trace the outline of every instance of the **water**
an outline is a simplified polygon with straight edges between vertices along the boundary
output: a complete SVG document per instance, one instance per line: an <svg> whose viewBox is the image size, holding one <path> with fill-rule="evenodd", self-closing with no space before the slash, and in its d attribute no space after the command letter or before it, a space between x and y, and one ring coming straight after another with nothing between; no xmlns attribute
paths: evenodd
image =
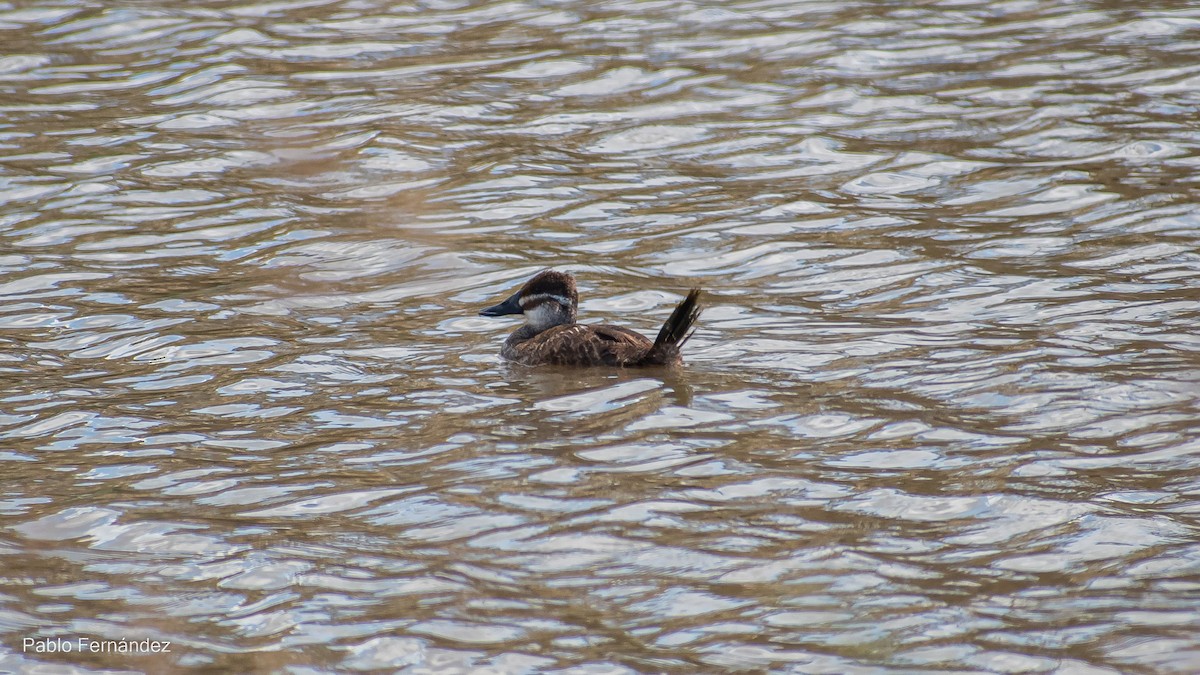
<svg viewBox="0 0 1200 675"><path fill-rule="evenodd" d="M869 3L778 2L164 2L10 3L0 8L0 459L0 671L95 671L628 673L789 672L1189 673L1200 670L1200 424L1200 194L1195 110L1200 79L1200 10L1191 3L1017 2ZM690 286L704 287L706 310L680 371L524 369L499 362L499 344L515 324L476 315L548 265L577 274L584 320L615 322L651 335ZM170 640L169 652L47 651L80 640Z"/></svg>

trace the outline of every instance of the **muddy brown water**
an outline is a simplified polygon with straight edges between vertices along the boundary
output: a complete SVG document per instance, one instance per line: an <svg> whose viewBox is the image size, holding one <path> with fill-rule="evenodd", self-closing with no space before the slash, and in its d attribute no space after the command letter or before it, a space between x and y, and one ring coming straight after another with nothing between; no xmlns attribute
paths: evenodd
<svg viewBox="0 0 1200 675"><path fill-rule="evenodd" d="M1200 133L1200 6L1185 2L414 2L17 2L0 7L0 670L7 672L820 673L1191 673L1200 671ZM578 276L584 321L610 321L651 335L690 286L704 287L706 309L680 371L519 369L497 359L512 322L475 314L550 265ZM128 642L170 641L166 652Z"/></svg>

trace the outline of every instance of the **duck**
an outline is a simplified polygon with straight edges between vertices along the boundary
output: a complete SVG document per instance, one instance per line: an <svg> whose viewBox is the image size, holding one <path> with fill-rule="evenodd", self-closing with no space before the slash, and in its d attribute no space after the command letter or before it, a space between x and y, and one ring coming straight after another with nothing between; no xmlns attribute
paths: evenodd
<svg viewBox="0 0 1200 675"><path fill-rule="evenodd" d="M599 366L633 367L682 365L681 349L690 338L701 311L699 301L701 290L694 287L675 308L653 341L635 331L615 325L577 323L578 295L574 277L569 273L545 269L530 279L518 290L504 301L480 311L480 315L490 317L522 314L526 322L507 338L501 350L502 359L529 366L555 365L580 367Z"/></svg>

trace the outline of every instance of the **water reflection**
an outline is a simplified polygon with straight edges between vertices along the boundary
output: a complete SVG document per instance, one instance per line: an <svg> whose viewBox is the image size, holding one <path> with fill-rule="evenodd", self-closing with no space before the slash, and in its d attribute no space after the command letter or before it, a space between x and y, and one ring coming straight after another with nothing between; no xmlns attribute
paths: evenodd
<svg viewBox="0 0 1200 675"><path fill-rule="evenodd" d="M720 6L615 1L604 3L228 3L42 7L23 3L0 10L10 47L0 59L0 373L0 457L9 475L0 503L2 670L97 669L264 671L605 672L964 670L991 672L1191 672L1199 660L1194 493L1198 487L1196 289L1200 256L1192 117L1198 69L1188 47L1200 14L1184 2L1127 7L1103 3L864 5L738 1ZM498 360L506 326L474 316L480 305L550 264L576 273L584 316L654 334L685 287L703 286L708 305L682 371L530 370ZM171 653L127 655L35 651L24 639L170 639Z"/></svg>

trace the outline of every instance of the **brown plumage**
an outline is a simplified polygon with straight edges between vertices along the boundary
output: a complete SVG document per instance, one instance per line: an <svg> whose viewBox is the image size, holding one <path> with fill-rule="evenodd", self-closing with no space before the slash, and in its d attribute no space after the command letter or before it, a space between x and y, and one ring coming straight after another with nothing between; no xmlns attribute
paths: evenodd
<svg viewBox="0 0 1200 675"><path fill-rule="evenodd" d="M506 301L480 312L487 317L523 313L528 321L507 339L501 351L502 358L526 365L611 366L630 367L678 364L682 362L681 349L691 335L691 330L701 311L699 304L700 289L693 289L672 313L653 342L641 334L618 326L575 323L578 300L574 279L569 274L548 270L535 276Z"/></svg>

